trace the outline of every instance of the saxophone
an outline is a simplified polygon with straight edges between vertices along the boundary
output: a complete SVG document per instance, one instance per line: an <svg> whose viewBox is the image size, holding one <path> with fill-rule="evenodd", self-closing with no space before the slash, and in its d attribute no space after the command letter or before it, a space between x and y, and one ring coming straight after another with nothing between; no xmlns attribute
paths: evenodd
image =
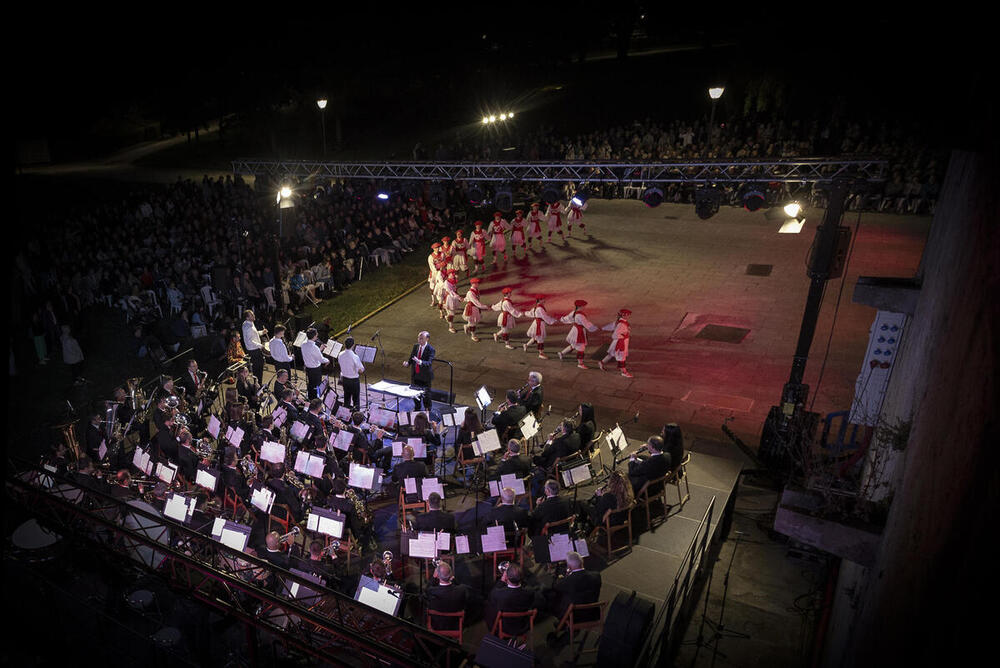
<svg viewBox="0 0 1000 668"><path fill-rule="evenodd" d="M362 499L355 493L353 489L348 488L345 493L345 497L351 501L354 507L360 523L364 527L370 526L373 522L373 518L371 513Z"/></svg>

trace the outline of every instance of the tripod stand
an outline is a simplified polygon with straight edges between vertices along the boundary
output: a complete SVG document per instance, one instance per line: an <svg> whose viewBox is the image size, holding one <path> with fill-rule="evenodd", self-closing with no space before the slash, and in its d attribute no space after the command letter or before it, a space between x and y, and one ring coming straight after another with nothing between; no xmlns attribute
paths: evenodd
<svg viewBox="0 0 1000 668"><path fill-rule="evenodd" d="M718 655L724 659L729 658L717 648L720 641L726 638L733 638L750 639L749 635L739 632L725 630L724 618L730 575L737 550L744 532L736 531L737 536L724 579L724 588L718 622L708 618L708 604L710 595L712 579L712 571L709 572L709 577L706 589L702 620L697 639L693 643L698 647L692 660L692 666L696 661L702 647L713 647L711 666L714 666ZM707 639L704 634L706 624L713 633Z"/></svg>

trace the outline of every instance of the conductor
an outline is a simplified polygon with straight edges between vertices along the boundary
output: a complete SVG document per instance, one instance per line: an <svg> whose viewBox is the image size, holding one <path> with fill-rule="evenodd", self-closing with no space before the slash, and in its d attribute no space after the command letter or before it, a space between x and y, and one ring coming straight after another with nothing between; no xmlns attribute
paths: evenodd
<svg viewBox="0 0 1000 668"><path fill-rule="evenodd" d="M433 362L435 355L435 350L429 343L429 332L421 331L418 335L417 342L412 349L409 359L403 362L403 366L409 366L411 370L411 386L425 389L422 398L422 406L424 410L430 410L432 404L431 397L431 383L433 379Z"/></svg>

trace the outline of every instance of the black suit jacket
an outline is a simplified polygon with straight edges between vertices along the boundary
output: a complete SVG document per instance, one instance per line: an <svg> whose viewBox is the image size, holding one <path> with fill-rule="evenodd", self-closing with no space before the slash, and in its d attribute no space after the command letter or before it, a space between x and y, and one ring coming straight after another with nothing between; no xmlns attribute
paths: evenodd
<svg viewBox="0 0 1000 668"><path fill-rule="evenodd" d="M197 388L194 380L191 376L189 372L185 371L176 383L185 389L186 397L190 399L196 394Z"/></svg>
<svg viewBox="0 0 1000 668"><path fill-rule="evenodd" d="M629 462L629 476L636 493L647 481L662 477L668 473L671 469L669 455L661 454ZM655 492L659 490L649 490Z"/></svg>
<svg viewBox="0 0 1000 668"><path fill-rule="evenodd" d="M547 523L563 520L574 514L571 502L564 498L558 497L547 498L537 505L530 516L529 533L534 536L540 535L543 526Z"/></svg>
<svg viewBox="0 0 1000 668"><path fill-rule="evenodd" d="M536 463L540 466L547 469L551 467L554 463L556 458L564 459L580 450L580 439L579 434L574 431L564 436L554 439L553 442L544 449L541 455L536 457Z"/></svg>
<svg viewBox="0 0 1000 668"><path fill-rule="evenodd" d="M516 588L509 587L504 581L498 580L497 585L490 593L486 609L487 628L491 631L498 612L525 612L533 608L539 608L542 601L540 595L534 590L523 586ZM522 633L527 631L529 625L527 619L521 620L505 621L503 629L505 633Z"/></svg>
<svg viewBox="0 0 1000 668"><path fill-rule="evenodd" d="M591 571L581 570L572 573L561 579L556 581L554 588L558 595L554 609L557 619L561 619L570 604L580 604L595 603L599 600L602 583L600 573ZM599 612L576 614L577 621L590 621L597 618Z"/></svg>
<svg viewBox="0 0 1000 668"><path fill-rule="evenodd" d="M417 356L419 348L419 344L414 344L409 357L407 358L411 371L411 382L425 385L429 385L433 379L433 367L432 363L435 356L435 350L429 343L424 346L423 354L420 359L422 363L418 365L413 361L413 357Z"/></svg>
<svg viewBox="0 0 1000 668"><path fill-rule="evenodd" d="M542 387L540 385L533 388L525 394L519 403L525 407L537 417L540 415L543 399L543 394Z"/></svg>
<svg viewBox="0 0 1000 668"><path fill-rule="evenodd" d="M239 497L245 500L249 495L250 491L245 478L239 469L224 466L220 473L220 485L219 496L223 495L226 487L230 487L234 489Z"/></svg>
<svg viewBox="0 0 1000 668"><path fill-rule="evenodd" d="M529 460L523 455L517 455L516 457L512 457L500 462L497 466L496 472L498 476L514 474L521 478L529 474L531 466Z"/></svg>
<svg viewBox="0 0 1000 668"><path fill-rule="evenodd" d="M521 435L517 424L527 415L528 409L520 405L515 405L502 412L494 415L493 420L493 425L502 441L512 438L519 438Z"/></svg>
<svg viewBox="0 0 1000 668"><path fill-rule="evenodd" d="M85 446L87 454L92 458L96 466L99 461L99 455L100 443L104 440L104 433L99 426L98 427L89 422L85 428Z"/></svg>
<svg viewBox="0 0 1000 668"><path fill-rule="evenodd" d="M447 585L429 585L427 592L427 608L440 612L458 612L467 610L469 605L473 598L471 589L467 585L453 584ZM435 628L443 628L442 624L435 623Z"/></svg>
<svg viewBox="0 0 1000 668"><path fill-rule="evenodd" d="M413 524L414 529L418 531L444 531L453 534L455 533L456 522L453 513L441 510L430 510L430 511L416 515Z"/></svg>
<svg viewBox="0 0 1000 668"><path fill-rule="evenodd" d="M516 505L501 505L493 507L486 515L483 519L483 526L488 526L493 525L498 522L504 526L507 533L509 534L515 531L515 523L517 528L527 528L529 524L529 516L528 511L521 507Z"/></svg>

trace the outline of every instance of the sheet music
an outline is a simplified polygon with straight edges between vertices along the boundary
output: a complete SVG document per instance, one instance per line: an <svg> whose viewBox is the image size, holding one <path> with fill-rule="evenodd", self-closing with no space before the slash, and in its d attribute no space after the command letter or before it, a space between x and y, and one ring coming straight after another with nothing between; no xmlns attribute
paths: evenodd
<svg viewBox="0 0 1000 668"><path fill-rule="evenodd" d="M324 398L324 404L328 411L332 411L338 400L337 395L335 391L331 389Z"/></svg>
<svg viewBox="0 0 1000 668"><path fill-rule="evenodd" d="M421 532L416 539L411 538L409 541L409 556L416 558L425 558L432 559L437 556L436 541L434 533L427 533Z"/></svg>
<svg viewBox="0 0 1000 668"><path fill-rule="evenodd" d="M456 554L466 554L470 553L469 538L465 535L460 535L456 534L455 537Z"/></svg>
<svg viewBox="0 0 1000 668"><path fill-rule="evenodd" d="M299 441L304 440L308 433L310 428L304 423L296 420L292 425L290 431L292 437Z"/></svg>
<svg viewBox="0 0 1000 668"><path fill-rule="evenodd" d="M394 413L379 407L374 407L370 413L370 422L384 428L391 428L395 421L395 415Z"/></svg>
<svg viewBox="0 0 1000 668"><path fill-rule="evenodd" d="M307 340L307 336L305 331L300 331L297 335L293 342L293 346L301 348L301 347Z"/></svg>
<svg viewBox="0 0 1000 668"><path fill-rule="evenodd" d="M233 549L240 551L244 551L250 535L226 527L222 530L219 541L223 544Z"/></svg>
<svg viewBox="0 0 1000 668"><path fill-rule="evenodd" d="M163 515L180 522L185 522L188 518L188 499L180 494L172 493L168 498L164 506Z"/></svg>
<svg viewBox="0 0 1000 668"><path fill-rule="evenodd" d="M401 426L411 425L411 413L406 411L398 413L398 424Z"/></svg>
<svg viewBox="0 0 1000 668"><path fill-rule="evenodd" d="M482 537L482 548L484 553L490 553L505 550L507 549L505 531L504 527L502 526L493 526L487 527L487 531Z"/></svg>
<svg viewBox="0 0 1000 668"><path fill-rule="evenodd" d="M356 599L362 603L390 615L395 615L400 603L400 599L393 589L377 583L366 576L362 576L362 580L359 587Z"/></svg>
<svg viewBox="0 0 1000 668"><path fill-rule="evenodd" d="M539 427L537 422L533 414L529 413L520 421L520 430L522 435L525 439L529 439L533 437L538 433Z"/></svg>
<svg viewBox="0 0 1000 668"><path fill-rule="evenodd" d="M606 436L606 440L613 454L623 451L627 446L627 442L622 430L621 427L616 425L616 427Z"/></svg>
<svg viewBox="0 0 1000 668"><path fill-rule="evenodd" d="M214 492L215 491L218 479L217 474L209 471L209 470L198 468L196 474L195 484L199 486Z"/></svg>
<svg viewBox="0 0 1000 668"><path fill-rule="evenodd" d="M159 463L156 466L156 477L169 485L172 483L177 472L177 466L170 463L165 464Z"/></svg>
<svg viewBox="0 0 1000 668"><path fill-rule="evenodd" d="M415 478L404 478L404 484L405 494L417 494L417 482Z"/></svg>
<svg viewBox="0 0 1000 668"><path fill-rule="evenodd" d="M406 443L414 449L414 458L421 459L427 457L427 447L422 438L408 438Z"/></svg>
<svg viewBox="0 0 1000 668"><path fill-rule="evenodd" d="M322 397L326 391L328 386L328 380L324 379L321 383L316 390L317 394L317 398Z"/></svg>
<svg viewBox="0 0 1000 668"><path fill-rule="evenodd" d="M480 434L474 444L474 449L477 454L481 456L488 452L499 450L501 446L496 429L491 429Z"/></svg>
<svg viewBox="0 0 1000 668"><path fill-rule="evenodd" d="M426 501L431 493L437 492L443 500L445 497L442 485L437 478L425 478L422 480L421 491L422 500Z"/></svg>
<svg viewBox="0 0 1000 668"><path fill-rule="evenodd" d="M569 487L580 484L592 478L588 463L585 463L573 468L562 471L564 486Z"/></svg>
<svg viewBox="0 0 1000 668"><path fill-rule="evenodd" d="M141 470L144 470L143 459L148 460L148 456L145 452L141 447L137 446L134 451L132 462L133 466Z"/></svg>
<svg viewBox="0 0 1000 668"><path fill-rule="evenodd" d="M454 420L454 426L460 426L464 423L466 412L468 408L467 406L461 406L455 407Z"/></svg>
<svg viewBox="0 0 1000 668"><path fill-rule="evenodd" d="M278 406L272 412L273 424L275 428L281 427L285 422L287 418L287 412L285 408Z"/></svg>
<svg viewBox="0 0 1000 668"><path fill-rule="evenodd" d="M392 453L393 457L402 457L402 450L405 443L397 441L398 442L392 442Z"/></svg>
<svg viewBox="0 0 1000 668"><path fill-rule="evenodd" d="M481 410L486 407L489 406L492 400L485 386L478 388L476 394L476 398L477 404Z"/></svg>
<svg viewBox="0 0 1000 668"><path fill-rule="evenodd" d="M589 556L589 551L587 541L584 539L580 539L573 541L576 553L577 552L584 558Z"/></svg>
<svg viewBox="0 0 1000 668"><path fill-rule="evenodd" d="M438 552L449 552L451 545L451 534L447 532L442 531L437 533L436 545Z"/></svg>
<svg viewBox="0 0 1000 668"><path fill-rule="evenodd" d="M357 465L352 462L350 466L348 485L362 489L372 489L374 482L375 468L366 467Z"/></svg>
<svg viewBox="0 0 1000 668"><path fill-rule="evenodd" d="M251 496L251 504L255 507L269 514L273 505L275 497L274 492L267 488L260 487L253 489Z"/></svg>
<svg viewBox="0 0 1000 668"><path fill-rule="evenodd" d="M326 463L325 458L315 455L311 455L307 463L305 474L312 478L322 478Z"/></svg>
<svg viewBox="0 0 1000 668"><path fill-rule="evenodd" d="M572 549L570 539L568 534L555 533L548 536L548 545L550 561L554 562L566 560L567 553Z"/></svg>
<svg viewBox="0 0 1000 668"><path fill-rule="evenodd" d="M103 438L98 448L99 460L103 460L105 457L108 451L105 440Z"/></svg>
<svg viewBox="0 0 1000 668"><path fill-rule="evenodd" d="M285 445L280 443L267 441L262 444L260 459L274 463L283 463L285 459Z"/></svg>
<svg viewBox="0 0 1000 668"><path fill-rule="evenodd" d="M343 344L333 339L329 339L323 347L322 350L322 354L332 358L337 358L343 348Z"/></svg>
<svg viewBox="0 0 1000 668"><path fill-rule="evenodd" d="M492 497L499 497L501 488L498 480L489 480L488 483L490 493Z"/></svg>
<svg viewBox="0 0 1000 668"><path fill-rule="evenodd" d="M525 494L525 490L524 481L515 474L505 474L500 477L500 487L509 487L513 489L517 495L521 495Z"/></svg>
<svg viewBox="0 0 1000 668"><path fill-rule="evenodd" d="M213 523L213 527L211 531L211 535L216 538L220 537L226 523L225 519L221 517L216 517Z"/></svg>
<svg viewBox="0 0 1000 668"><path fill-rule="evenodd" d="M210 434L214 439L218 439L221 426L221 422L214 414L210 416L207 429Z"/></svg>
<svg viewBox="0 0 1000 668"><path fill-rule="evenodd" d="M331 434L329 441L334 448L344 451L348 451L353 440L354 434L346 429L343 429L335 434Z"/></svg>
<svg viewBox="0 0 1000 668"><path fill-rule="evenodd" d="M336 416L341 420L345 422L350 421L352 417L352 411L350 407L340 406L336 412Z"/></svg>

